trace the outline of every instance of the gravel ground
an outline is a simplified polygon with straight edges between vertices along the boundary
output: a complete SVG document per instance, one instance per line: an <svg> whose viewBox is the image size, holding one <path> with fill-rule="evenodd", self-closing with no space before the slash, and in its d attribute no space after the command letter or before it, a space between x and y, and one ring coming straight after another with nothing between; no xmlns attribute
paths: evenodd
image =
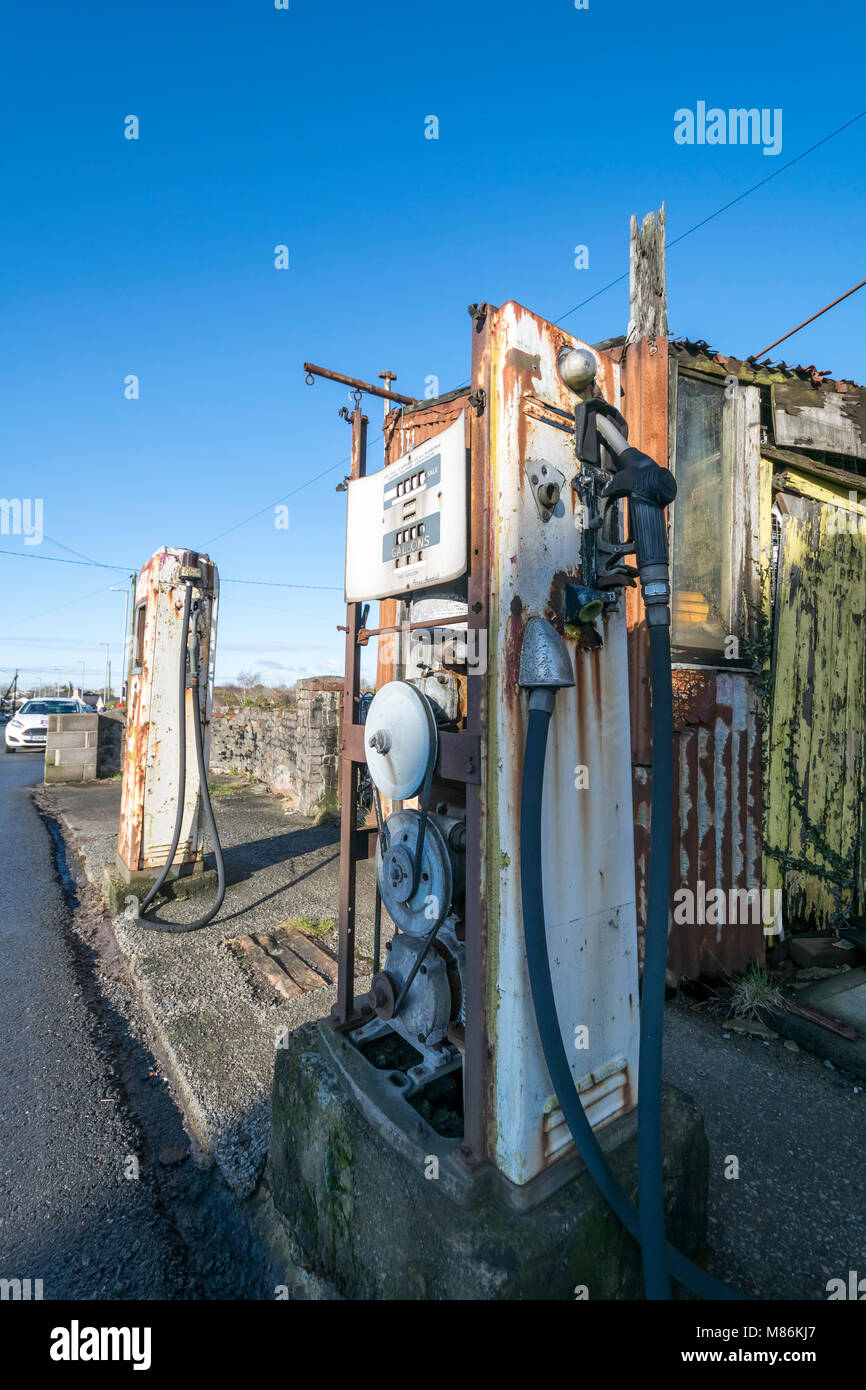
<svg viewBox="0 0 866 1390"><path fill-rule="evenodd" d="M691 1094L703 1111L711 1148L709 1241L713 1254L713 1272L761 1299L825 1299L827 1281L855 1270L866 1276L866 1204L863 1199L863 1165L866 1152L866 1090L860 1080L832 1067L808 1052L786 1050L781 1039L768 1042L728 1032L722 1019L680 1003L667 1006L665 1037L665 1078ZM730 1156L739 1160L739 1178L725 1178Z"/></svg>

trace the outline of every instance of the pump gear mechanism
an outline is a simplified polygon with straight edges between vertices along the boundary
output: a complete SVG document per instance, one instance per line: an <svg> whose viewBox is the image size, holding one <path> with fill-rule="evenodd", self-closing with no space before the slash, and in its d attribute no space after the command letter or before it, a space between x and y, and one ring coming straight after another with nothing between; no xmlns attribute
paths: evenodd
<svg viewBox="0 0 866 1390"><path fill-rule="evenodd" d="M375 695L366 716L365 737L368 769L374 785L378 835L376 858L377 883L382 902L397 931L387 945L386 969L374 975L367 1003L377 1017L358 1032L361 1042L378 1035L383 1028L397 1033L421 1051L422 1061L409 1072L412 1086L459 1064L459 1052L446 1042L449 1027L464 1018L464 950L455 903L462 899L465 882L465 817L442 801L432 806L433 779L438 753L438 725L453 718L450 677L428 670L420 679L388 681ZM381 797L397 802L417 797L418 807L401 807L383 818Z"/></svg>

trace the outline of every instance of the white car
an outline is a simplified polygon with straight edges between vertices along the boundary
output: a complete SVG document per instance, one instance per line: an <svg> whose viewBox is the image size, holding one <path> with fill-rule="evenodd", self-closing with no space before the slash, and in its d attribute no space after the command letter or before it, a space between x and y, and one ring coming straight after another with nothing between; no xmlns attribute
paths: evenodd
<svg viewBox="0 0 866 1390"><path fill-rule="evenodd" d="M6 753L13 753L19 749L34 748L44 750L46 744L48 716L54 714L72 714L86 712L90 708L78 699L53 699L41 698L26 701L7 724L5 730Z"/></svg>

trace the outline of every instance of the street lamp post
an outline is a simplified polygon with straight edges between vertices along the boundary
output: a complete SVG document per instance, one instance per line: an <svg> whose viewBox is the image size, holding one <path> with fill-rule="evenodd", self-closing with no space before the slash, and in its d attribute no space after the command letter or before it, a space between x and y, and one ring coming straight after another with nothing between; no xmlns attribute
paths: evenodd
<svg viewBox="0 0 866 1390"><path fill-rule="evenodd" d="M130 589L118 586L110 586L110 591L123 593L125 598L124 610L121 667L121 698L126 699L126 687L128 687L128 666L127 653L130 646L130 635L128 625Z"/></svg>
<svg viewBox="0 0 866 1390"><path fill-rule="evenodd" d="M103 702L106 706L108 702L108 692L107 688L108 676L108 669L110 646L111 645L107 642L98 643L106 648L106 662L103 695Z"/></svg>

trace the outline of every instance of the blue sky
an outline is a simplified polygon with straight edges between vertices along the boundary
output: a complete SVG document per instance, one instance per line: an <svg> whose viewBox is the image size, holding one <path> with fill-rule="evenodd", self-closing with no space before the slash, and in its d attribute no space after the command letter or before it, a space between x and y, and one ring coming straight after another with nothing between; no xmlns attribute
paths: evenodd
<svg viewBox="0 0 866 1390"><path fill-rule="evenodd" d="M554 320L627 269L628 219L666 202L669 241L855 115L863 105L863 9L843 2L827 24L813 5L706 7L568 0L398 6L294 0L286 12L269 1L45 4L6 11L1 59L2 156L0 447L2 496L43 498L45 541L28 547L21 535L1 535L0 616L0 685L17 664L26 680L101 673L106 640L119 666L123 574L17 556L76 558L53 542L108 564L137 569L162 543L209 549L223 576L217 677L253 667L275 681L340 667L345 496L335 492L349 444L345 389L323 382L307 388L300 367L305 358L369 380L386 367L399 373L395 389L420 396L430 374L447 390L467 377L470 301L516 299ZM866 276L864 253L866 118L669 251L670 328L745 357ZM675 144L674 111L697 104L783 110L783 145L775 158L756 146ZM780 347L778 355L866 381L865 290ZM569 329L590 342L625 331L628 305L626 280L565 320ZM370 401L370 466L379 462L381 403ZM229 583L238 579L326 587L296 590ZM273 526L277 499L290 506L289 530ZM274 269L275 245L289 246L290 269ZM138 115L140 139L124 139L124 117ZM140 399L124 399L124 379L139 376ZM575 245L589 247L589 268L574 269ZM424 139L426 116L439 117L439 140Z"/></svg>

